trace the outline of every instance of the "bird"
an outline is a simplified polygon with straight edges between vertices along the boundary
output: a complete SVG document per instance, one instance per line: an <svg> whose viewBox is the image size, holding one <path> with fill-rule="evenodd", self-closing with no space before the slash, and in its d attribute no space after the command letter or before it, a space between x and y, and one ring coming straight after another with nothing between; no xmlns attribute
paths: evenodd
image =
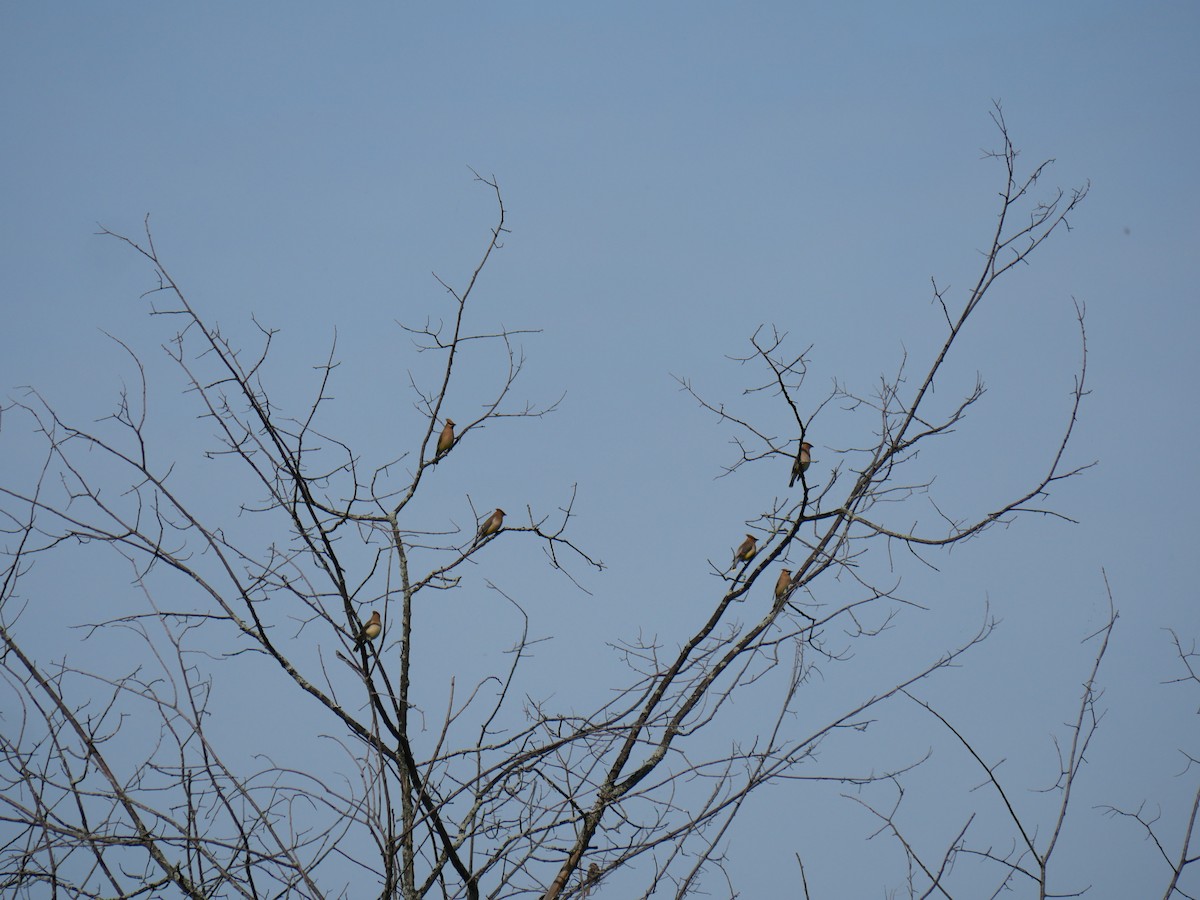
<svg viewBox="0 0 1200 900"><path fill-rule="evenodd" d="M739 562L747 562L753 558L757 552L756 538L752 534L747 534L745 539L739 546L735 552L731 565L731 569L736 566Z"/></svg>
<svg viewBox="0 0 1200 900"><path fill-rule="evenodd" d="M447 418L443 429L437 441L435 459L439 459L447 453L452 447L455 441L454 428L455 423L452 419Z"/></svg>
<svg viewBox="0 0 1200 900"><path fill-rule="evenodd" d="M791 570L784 568L781 572L776 584L774 593L777 601L782 601L786 596L791 586L791 579L792 575Z"/></svg>
<svg viewBox="0 0 1200 900"><path fill-rule="evenodd" d="M580 900L586 900L590 895L593 888L600 878L600 870L598 865L594 862L589 865L586 875L583 880L583 889L580 895Z"/></svg>
<svg viewBox="0 0 1200 900"><path fill-rule="evenodd" d="M480 525L477 536L477 541L481 540L499 531L502 526L505 513L502 509L498 508Z"/></svg>
<svg viewBox="0 0 1200 900"><path fill-rule="evenodd" d="M362 626L353 648L358 651L365 643L372 641L381 633L382 627L379 611L373 611L370 619Z"/></svg>
<svg viewBox="0 0 1200 900"><path fill-rule="evenodd" d="M793 487L796 481L802 473L807 471L811 463L811 459L810 452L812 445L806 441L802 441L800 445L800 449L792 468L789 484L789 488Z"/></svg>

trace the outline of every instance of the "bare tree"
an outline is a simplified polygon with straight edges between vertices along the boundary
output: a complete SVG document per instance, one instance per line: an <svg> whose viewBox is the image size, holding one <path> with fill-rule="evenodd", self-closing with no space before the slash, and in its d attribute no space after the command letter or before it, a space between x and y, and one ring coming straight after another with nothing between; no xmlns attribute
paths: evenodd
<svg viewBox="0 0 1200 900"><path fill-rule="evenodd" d="M915 697L912 689L986 638L995 624L986 609L976 633L797 735L785 727L819 666L853 666L851 647L876 635L917 602L863 574L864 555L905 550L919 560L1027 513L1056 514L1038 505L1050 486L1087 468L1065 462L1084 388L1086 344L1060 435L1019 492L981 511L949 511L905 468L923 445L951 433L982 396L982 385L943 409L931 393L948 355L993 286L1061 229L1088 189L1033 196L1049 162L1023 175L998 106L1002 183L998 219L977 280L958 305L934 285L946 327L940 348L922 365L908 360L869 397L839 386L814 404L803 391L808 351L789 351L781 330L760 328L743 363L759 372L749 390L772 398L790 419L784 436L683 384L702 405L736 430L740 452L728 469L793 460L799 491L769 501L749 526L757 552L711 566L721 586L676 645L633 637L616 649L631 674L601 705L581 714L565 701L547 702L521 680L533 641L527 624L501 667L460 691L434 722L416 683L422 650L448 639L419 626L420 599L456 588L468 566L486 567L492 543L532 540L567 579L604 565L570 536L574 495L555 510L502 511L483 495L465 525L418 502L460 448L503 420L537 418L554 408L516 401L523 330L476 329L470 314L481 276L506 234L505 206L495 179L476 177L495 198L496 216L480 258L460 288L441 280L452 314L406 329L420 353L434 355L436 376L409 380L423 426L398 458L372 460L324 429L338 362L335 345L321 365L313 398L295 414L270 385L273 330L262 325L253 351L211 322L169 273L148 227L140 240L105 231L148 261L157 278L151 312L178 325L165 349L216 444L198 452L255 500L222 515L204 482L157 457L148 400L159 384L130 349L139 380L102 422L74 425L34 390L2 410L6 431L28 422L42 444L44 464L30 483L0 486L6 540L0 628L8 702L0 763L6 836L0 845L0 883L12 896L192 896L569 897L598 895L615 871L635 880L641 892L693 896L723 870L722 841L756 789L797 774L832 733L864 728L874 707ZM35 656L21 630L36 566L87 565L96 546L128 565L139 606L88 621L87 641L126 648L118 671ZM240 684L287 684L313 739L338 751L302 768L265 756L230 759L210 723L223 712L213 699L230 672ZM870 446L827 449L835 463L819 484L801 456L813 416L827 404L840 404L876 422ZM466 354L499 360L498 389L451 407ZM745 695L771 699L756 721L725 734L727 700ZM773 602L753 623L738 620L739 603L763 579L774 585ZM995 862L1043 882L1051 846ZM838 775L845 784L898 783L906 766ZM910 503L927 499L938 518L934 527L914 527ZM1063 810L1078 760L1074 746L1064 758ZM950 853L936 865L911 854L936 887ZM1090 739L1088 694L1073 739ZM497 588L519 622L529 622L522 602Z"/></svg>

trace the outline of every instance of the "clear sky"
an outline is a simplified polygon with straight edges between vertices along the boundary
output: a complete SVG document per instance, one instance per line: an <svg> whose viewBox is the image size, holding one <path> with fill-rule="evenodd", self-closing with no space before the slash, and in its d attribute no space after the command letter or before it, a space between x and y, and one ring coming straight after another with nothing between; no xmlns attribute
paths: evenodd
<svg viewBox="0 0 1200 900"><path fill-rule="evenodd" d="M938 390L955 397L982 375L989 391L946 454L939 497L964 516L981 510L1048 464L1079 356L1072 298L1087 306L1090 391L1069 460L1100 465L1054 490L1046 504L1080 523L1027 516L935 561L940 573L898 559L896 573L931 612L911 615L856 673L828 681L836 700L888 687L886 680L967 636L988 603L1003 624L991 640L924 694L983 743L1030 804L1058 773L1052 738L1072 716L1094 645L1079 642L1104 622L1106 570L1120 616L1102 678L1106 710L1065 841L1061 889L1122 898L1162 893L1163 869L1134 825L1102 816L1099 804L1161 808L1168 834L1197 786L1181 752L1200 753L1196 690L1164 683L1182 673L1165 628L1200 639L1196 549L1200 202L1200 6L1193 3L355 4L5 4L0 9L0 303L0 392L13 397L27 384L85 422L106 415L131 368L106 331L153 359L170 330L146 315L149 268L96 226L136 235L149 213L161 256L191 298L232 334L253 340L251 317L281 330L271 377L283 396L306 398L336 331L340 366L330 424L381 460L411 445L415 425L406 373L421 364L398 325L445 314L445 298L430 272L461 286L484 245L495 210L468 167L499 180L512 229L479 288L480 324L532 329L520 396L562 405L548 418L493 426L494 448L474 451L471 495L481 507L555 509L578 483L578 540L609 566L582 579L591 596L541 572L542 554L496 558L463 587L483 598L485 577L524 597L550 692L564 707L596 698L595 670L622 676L605 642L643 631L674 647L720 590L705 560L724 561L751 519L786 482L786 464L715 480L736 455L729 433L678 390L675 374L730 405L756 379L733 362L759 324L774 324L811 351L814 407L835 378L860 391L941 340L930 277L962 298L993 227L1001 170L980 153L998 143L990 106L999 100L1024 164L1056 159L1038 188L1093 186L1082 208L977 317ZM807 854L814 897L878 897L903 883L898 854L861 809L822 785L789 784L759 799L729 843L730 870L745 897L779 896L796 849ZM970 807L1002 824L999 810L944 735L910 709L844 752L860 767L885 767L934 747L937 766L922 784L930 845L949 839ZM814 473L875 424L832 409L814 424ZM75 584L54 607L72 621L88 619L91 589ZM165 422L191 421L178 395L164 389L155 406ZM499 655L508 644L466 634L467 655ZM26 460L0 438L0 467L19 472ZM464 490L444 489L443 501L465 522ZM846 772L825 755L811 774Z"/></svg>

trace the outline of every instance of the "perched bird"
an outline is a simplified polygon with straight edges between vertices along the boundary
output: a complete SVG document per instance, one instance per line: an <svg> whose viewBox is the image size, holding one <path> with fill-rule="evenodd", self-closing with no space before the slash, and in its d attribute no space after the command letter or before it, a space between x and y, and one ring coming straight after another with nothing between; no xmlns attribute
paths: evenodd
<svg viewBox="0 0 1200 900"><path fill-rule="evenodd" d="M583 889L580 895L580 900L585 900L590 896L592 888L599 882L600 876L600 870L598 865L594 862L589 865L586 875L583 880Z"/></svg>
<svg viewBox="0 0 1200 900"><path fill-rule="evenodd" d="M810 452L812 445L806 441L802 441L800 445L800 449L792 468L789 484L789 488L793 487L796 481L802 473L807 471L811 463L811 459Z"/></svg>
<svg viewBox="0 0 1200 900"><path fill-rule="evenodd" d="M791 579L792 575L791 570L784 568L781 572L776 584L774 593L777 601L783 600L791 586Z"/></svg>
<svg viewBox="0 0 1200 900"><path fill-rule="evenodd" d="M745 540L739 546L735 552L731 566L731 568L736 567L739 562L747 562L753 558L757 552L756 538L752 535L747 533Z"/></svg>
<svg viewBox="0 0 1200 900"><path fill-rule="evenodd" d="M452 447L455 441L454 428L455 423L452 419L447 418L443 429L438 439L435 459L439 459L447 453Z"/></svg>
<svg viewBox="0 0 1200 900"><path fill-rule="evenodd" d="M367 642L372 641L381 633L382 627L379 611L373 611L370 619L363 625L355 642L354 649L358 650Z"/></svg>
<svg viewBox="0 0 1200 900"><path fill-rule="evenodd" d="M498 508L480 525L477 536L477 541L485 538L499 531L502 526L505 513L502 509Z"/></svg>

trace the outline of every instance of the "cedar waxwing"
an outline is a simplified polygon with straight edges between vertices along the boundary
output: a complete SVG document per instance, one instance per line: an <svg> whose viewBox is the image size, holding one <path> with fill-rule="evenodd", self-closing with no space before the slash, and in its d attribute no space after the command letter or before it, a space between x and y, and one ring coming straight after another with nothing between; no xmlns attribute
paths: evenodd
<svg viewBox="0 0 1200 900"><path fill-rule="evenodd" d="M811 459L810 452L812 445L805 441L800 444L799 453L792 467L791 476L789 483L789 488L793 487L796 481L802 473L807 471L811 463Z"/></svg>
<svg viewBox="0 0 1200 900"><path fill-rule="evenodd" d="M448 418L445 421L445 425L437 441L435 460L446 454L452 447L455 441L454 430L454 421Z"/></svg>
<svg viewBox="0 0 1200 900"><path fill-rule="evenodd" d="M732 561L731 568L736 567L739 562L747 562L753 558L757 552L756 540L753 535L747 533L746 538L736 550Z"/></svg>
<svg viewBox="0 0 1200 900"><path fill-rule="evenodd" d="M777 601L783 600L791 586L791 570L784 568L781 572L775 587L775 597Z"/></svg>
<svg viewBox="0 0 1200 900"><path fill-rule="evenodd" d="M600 873L599 866L594 862L589 865L586 875L583 880L583 889L580 895L580 900L585 900L590 896L592 888L599 880Z"/></svg>
<svg viewBox="0 0 1200 900"><path fill-rule="evenodd" d="M354 649L357 650L363 646L366 642L372 641L381 633L382 627L379 611L373 611L370 619L363 625L354 645Z"/></svg>
<svg viewBox="0 0 1200 900"><path fill-rule="evenodd" d="M482 524L478 530L477 541L485 538L499 531L503 523L505 512L498 507Z"/></svg>

